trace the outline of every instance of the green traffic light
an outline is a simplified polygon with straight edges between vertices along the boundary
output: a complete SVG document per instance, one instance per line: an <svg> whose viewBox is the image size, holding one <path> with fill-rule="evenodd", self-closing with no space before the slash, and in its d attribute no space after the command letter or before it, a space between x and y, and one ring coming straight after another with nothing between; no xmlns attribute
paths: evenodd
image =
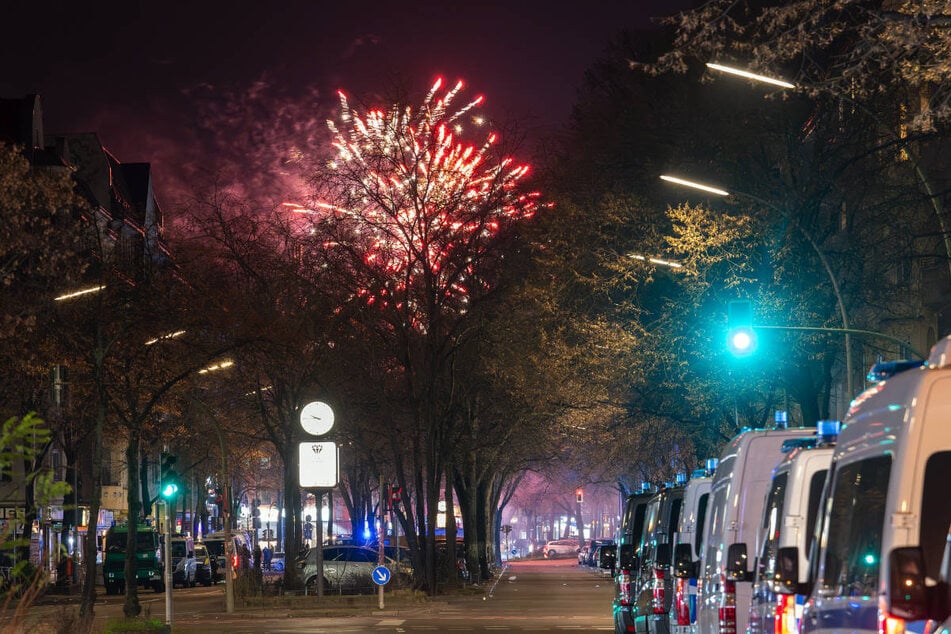
<svg viewBox="0 0 951 634"><path fill-rule="evenodd" d="M174 497L178 493L179 489L177 483L173 482L168 482L163 486L161 496L167 499Z"/></svg>
<svg viewBox="0 0 951 634"><path fill-rule="evenodd" d="M756 351L757 343L756 335L752 327L740 327L731 329L728 335L728 339L727 344L730 351L734 356L740 357L749 355Z"/></svg>

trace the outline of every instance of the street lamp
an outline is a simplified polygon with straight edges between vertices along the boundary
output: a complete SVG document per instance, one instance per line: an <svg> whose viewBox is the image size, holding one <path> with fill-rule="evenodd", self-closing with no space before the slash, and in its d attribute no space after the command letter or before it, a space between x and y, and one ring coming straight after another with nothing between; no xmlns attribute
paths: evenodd
<svg viewBox="0 0 951 634"><path fill-rule="evenodd" d="M926 194L934 212L943 238L943 242L948 260L949 276L951 276L951 233L947 227L939 195L933 189L930 181L917 160L913 160L914 171ZM715 63L706 63L706 66L712 70L788 89L801 89L802 87L789 82L751 72L743 69ZM865 106L846 95L832 93L837 98L846 101L864 112L873 120L881 125L880 118ZM891 136L900 148L910 157L913 153L902 135L892 132ZM883 129L890 130L890 126L884 125Z"/></svg>
<svg viewBox="0 0 951 634"><path fill-rule="evenodd" d="M828 276L836 298L841 318L845 341L845 351L847 394L849 400L854 396L853 387L853 378L851 350L850 329L847 312L840 290L838 282L824 254L809 232L794 218L790 218L784 210L770 202L751 194L737 191L731 193L723 189L700 183L683 178L667 175L660 175L661 179L667 182L711 193L725 197L736 196L744 197L772 209L784 217L790 219L816 253Z"/></svg>

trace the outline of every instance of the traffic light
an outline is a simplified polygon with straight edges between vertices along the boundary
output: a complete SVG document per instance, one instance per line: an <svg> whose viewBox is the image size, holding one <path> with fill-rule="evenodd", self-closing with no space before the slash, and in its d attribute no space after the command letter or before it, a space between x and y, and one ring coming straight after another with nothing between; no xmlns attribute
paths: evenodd
<svg viewBox="0 0 951 634"><path fill-rule="evenodd" d="M160 495L167 500L177 497L180 488L179 477L174 467L177 461L177 457L169 453L162 453L161 460Z"/></svg>
<svg viewBox="0 0 951 634"><path fill-rule="evenodd" d="M391 490L390 501L391 499L391 508L395 510L402 501L402 487L397 487L393 486Z"/></svg>
<svg viewBox="0 0 951 634"><path fill-rule="evenodd" d="M582 504L583 502L583 489L580 487L575 490L576 496L576 500L578 504Z"/></svg>
<svg viewBox="0 0 951 634"><path fill-rule="evenodd" d="M728 303L728 324L727 347L734 356L741 357L748 356L756 350L757 344L756 334L752 326L752 308L750 300L736 300Z"/></svg>

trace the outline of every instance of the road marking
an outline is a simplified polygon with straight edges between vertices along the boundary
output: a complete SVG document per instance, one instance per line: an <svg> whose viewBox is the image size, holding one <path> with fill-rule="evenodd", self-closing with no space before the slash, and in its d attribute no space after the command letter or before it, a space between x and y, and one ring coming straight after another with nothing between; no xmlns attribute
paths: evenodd
<svg viewBox="0 0 951 634"><path fill-rule="evenodd" d="M390 626L395 627L400 626L405 623L405 619L385 619L380 621L375 625L382 627Z"/></svg>

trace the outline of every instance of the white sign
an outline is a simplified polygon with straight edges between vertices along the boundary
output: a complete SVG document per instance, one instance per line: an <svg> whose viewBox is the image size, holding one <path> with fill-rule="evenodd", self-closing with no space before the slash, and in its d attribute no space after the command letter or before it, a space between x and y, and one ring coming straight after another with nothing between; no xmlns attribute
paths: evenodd
<svg viewBox="0 0 951 634"><path fill-rule="evenodd" d="M339 471L338 450L336 443L327 441L309 441L299 443L299 485L303 488L314 488L329 489L337 486L339 478Z"/></svg>

